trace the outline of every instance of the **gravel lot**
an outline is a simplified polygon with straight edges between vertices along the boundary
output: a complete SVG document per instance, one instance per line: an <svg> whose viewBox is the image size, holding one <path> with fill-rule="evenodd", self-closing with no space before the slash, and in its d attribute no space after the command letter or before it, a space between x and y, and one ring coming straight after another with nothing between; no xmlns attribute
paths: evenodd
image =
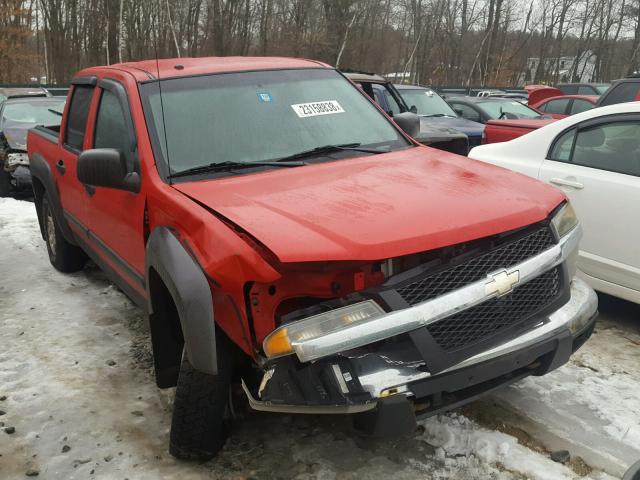
<svg viewBox="0 0 640 480"><path fill-rule="evenodd" d="M31 475L47 479L181 479L218 478L375 479L393 475L397 479L457 478L538 479L617 478L640 452L640 307L606 297L601 304L601 315L595 336L566 366L545 377L527 379L463 409L423 421L414 437L396 441L375 441L355 435L347 418L243 413L226 447L216 459L202 464L181 463L166 452L173 390L159 391L153 382L146 323L140 311L92 266L77 274L63 276L50 266L31 203L0 198L0 338L0 480L12 480ZM572 459L564 465L550 460L551 450L570 450Z"/></svg>

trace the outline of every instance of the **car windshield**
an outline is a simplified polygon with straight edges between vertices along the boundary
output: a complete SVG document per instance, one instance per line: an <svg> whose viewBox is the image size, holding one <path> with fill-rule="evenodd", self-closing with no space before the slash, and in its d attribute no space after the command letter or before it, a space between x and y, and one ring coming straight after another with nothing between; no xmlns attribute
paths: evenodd
<svg viewBox="0 0 640 480"><path fill-rule="evenodd" d="M60 125L66 99L63 98L59 99L45 99L23 100L13 103L6 102L2 111L2 118L0 121L2 125L18 126L22 124L26 126L33 125L38 125L55 126Z"/></svg>
<svg viewBox="0 0 640 480"><path fill-rule="evenodd" d="M493 119L499 119L502 114L510 113L516 115L521 118L536 118L540 117L540 113L515 100L506 100L500 101L495 100L483 102L479 102L476 104Z"/></svg>
<svg viewBox="0 0 640 480"><path fill-rule="evenodd" d="M418 115L441 115L455 117L457 116L451 107L436 93L432 90L428 89L399 89L399 91L408 106L416 106Z"/></svg>
<svg viewBox="0 0 640 480"><path fill-rule="evenodd" d="M602 94L607 91L610 86L610 84L602 84L598 85L594 85L595 88L599 94Z"/></svg>
<svg viewBox="0 0 640 480"><path fill-rule="evenodd" d="M372 149L389 150L407 147L411 145L392 124L368 101L364 95L333 69L296 69L218 74L162 80L160 89L157 82L144 84L141 89L148 121L152 122L156 156L168 160L170 174L197 167L226 162L261 162L280 159L316 148L331 145L355 145Z"/></svg>

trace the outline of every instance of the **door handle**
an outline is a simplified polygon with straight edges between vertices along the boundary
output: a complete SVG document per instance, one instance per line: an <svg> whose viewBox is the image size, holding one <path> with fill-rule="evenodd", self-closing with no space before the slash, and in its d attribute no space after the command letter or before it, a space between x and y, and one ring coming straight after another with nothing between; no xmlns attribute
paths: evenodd
<svg viewBox="0 0 640 480"><path fill-rule="evenodd" d="M61 159L59 160L58 160L56 164L56 168L62 176L63 175L64 175L66 171L66 168L63 160Z"/></svg>
<svg viewBox="0 0 640 480"><path fill-rule="evenodd" d="M583 184L579 182L561 178L553 178L549 180L552 183L559 186L564 186L580 190L584 188Z"/></svg>
<svg viewBox="0 0 640 480"><path fill-rule="evenodd" d="M94 195L96 191L96 187L92 185L87 184L83 184L84 188L86 192L89 196L93 196Z"/></svg>

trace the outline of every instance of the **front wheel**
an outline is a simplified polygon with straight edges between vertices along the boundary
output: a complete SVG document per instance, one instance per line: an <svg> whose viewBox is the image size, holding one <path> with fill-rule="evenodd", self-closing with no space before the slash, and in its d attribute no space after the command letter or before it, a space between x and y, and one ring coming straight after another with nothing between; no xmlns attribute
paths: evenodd
<svg viewBox="0 0 640 480"><path fill-rule="evenodd" d="M63 235L53 213L50 202L46 193L43 198L41 207L42 211L42 219L44 223L44 235L51 264L58 270L65 273L69 273L78 271L82 269L85 263L86 258L84 252L78 247L68 242Z"/></svg>
<svg viewBox="0 0 640 480"><path fill-rule="evenodd" d="M184 352L176 390L170 436L170 453L176 458L186 460L207 460L215 456L219 450L223 447L229 433L229 426L226 418L231 380L230 358L227 354L225 338L219 332L217 340L218 374L212 375L195 371Z"/></svg>

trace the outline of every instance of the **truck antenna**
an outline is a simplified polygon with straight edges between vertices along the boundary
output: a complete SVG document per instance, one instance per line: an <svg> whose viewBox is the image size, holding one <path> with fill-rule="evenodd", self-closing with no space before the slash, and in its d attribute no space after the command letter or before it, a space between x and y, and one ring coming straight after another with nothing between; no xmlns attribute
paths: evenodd
<svg viewBox="0 0 640 480"><path fill-rule="evenodd" d="M159 22L159 18L161 9L159 0L157 2L157 8L156 27L154 33L154 49L156 65L156 70L160 102L162 122L162 133L164 137L165 150L165 154L168 170L168 181L170 185L172 184L170 160L170 156L166 131L163 99L162 90L162 82L160 74L158 52Z"/></svg>

